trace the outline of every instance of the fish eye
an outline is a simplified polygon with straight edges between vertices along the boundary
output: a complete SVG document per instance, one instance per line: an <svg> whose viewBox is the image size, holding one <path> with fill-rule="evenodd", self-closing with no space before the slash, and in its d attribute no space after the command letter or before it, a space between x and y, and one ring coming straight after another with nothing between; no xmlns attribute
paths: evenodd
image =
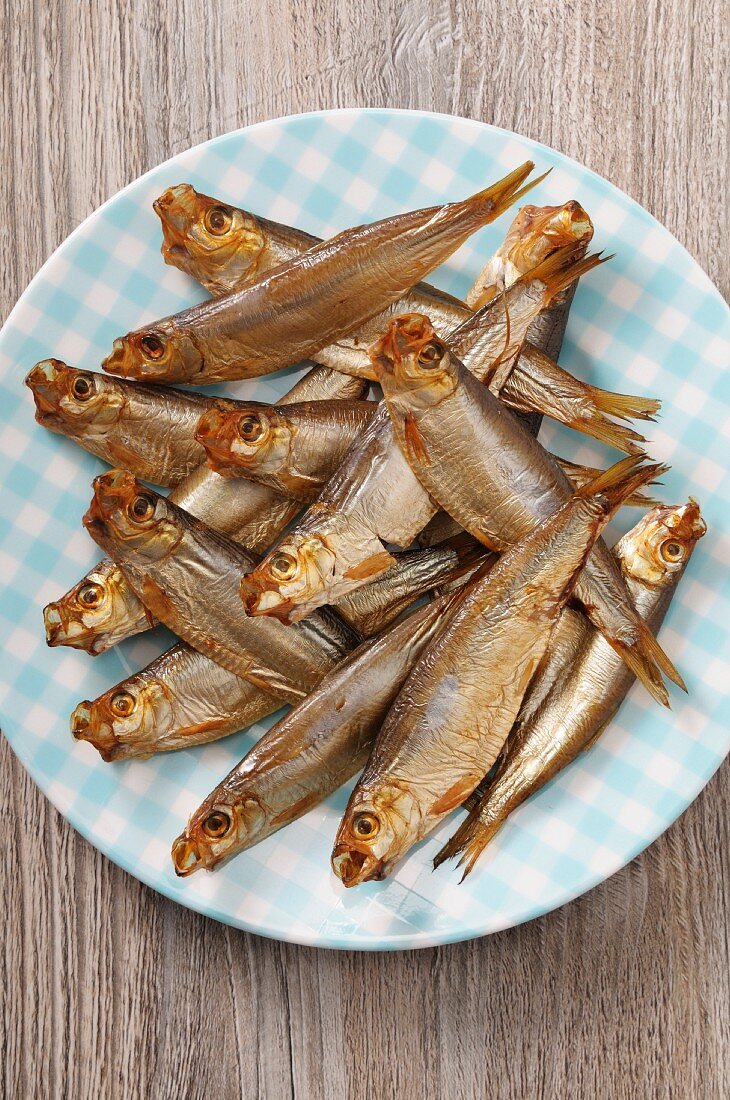
<svg viewBox="0 0 730 1100"><path fill-rule="evenodd" d="M110 701L110 708L115 715L122 718L127 717L133 713L136 703L136 701L133 695L126 691L119 691L114 694Z"/></svg>
<svg viewBox="0 0 730 1100"><path fill-rule="evenodd" d="M354 818L353 825L353 831L357 837L370 839L379 833L380 823L377 817L370 813L360 813Z"/></svg>
<svg viewBox="0 0 730 1100"><path fill-rule="evenodd" d="M143 493L139 493L134 498L129 506L128 513L133 522L141 522L150 518L154 514L155 506L155 500L147 494Z"/></svg>
<svg viewBox="0 0 730 1100"><path fill-rule="evenodd" d="M288 580L295 574L297 567L297 559L291 554L282 552L277 554L272 560L270 564L270 571L274 577L280 580Z"/></svg>
<svg viewBox="0 0 730 1100"><path fill-rule="evenodd" d="M95 388L95 384L92 376L85 374L79 374L74 378L71 388L73 396L82 402L87 400L93 395Z"/></svg>
<svg viewBox="0 0 730 1100"><path fill-rule="evenodd" d="M163 338L157 334L153 333L147 333L140 339L140 347L147 358L154 361L161 359L165 351L165 342Z"/></svg>
<svg viewBox="0 0 730 1100"><path fill-rule="evenodd" d="M204 218L204 224L208 231L213 235L220 236L228 232L232 224L232 216L229 210L221 206L215 206L206 211Z"/></svg>
<svg viewBox="0 0 730 1100"><path fill-rule="evenodd" d="M204 820L202 826L204 833L209 837L213 839L219 839L225 836L231 828L232 824L232 820L229 814L222 810L213 810Z"/></svg>
<svg viewBox="0 0 730 1100"><path fill-rule="evenodd" d="M249 443L257 442L263 434L264 430L264 426L259 416L254 414L246 414L239 419L238 430L239 434L243 441Z"/></svg>
<svg viewBox="0 0 730 1100"><path fill-rule="evenodd" d="M430 341L423 345L418 354L418 362L421 367L425 369L431 369L437 366L440 362L445 352L444 346L436 341Z"/></svg>
<svg viewBox="0 0 730 1100"><path fill-rule="evenodd" d="M86 582L79 590L77 594L78 602L86 608L92 609L98 607L102 602L104 595L104 591L101 585L94 582Z"/></svg>
<svg viewBox="0 0 730 1100"><path fill-rule="evenodd" d="M682 544L673 539L667 539L659 546L659 552L662 559L669 564L675 564L682 561L685 555L685 549Z"/></svg>

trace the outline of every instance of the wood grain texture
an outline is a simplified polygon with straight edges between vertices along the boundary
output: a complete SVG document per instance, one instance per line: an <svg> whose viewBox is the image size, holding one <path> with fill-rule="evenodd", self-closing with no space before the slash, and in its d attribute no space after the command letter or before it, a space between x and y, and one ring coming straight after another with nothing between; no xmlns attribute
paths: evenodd
<svg viewBox="0 0 730 1100"><path fill-rule="evenodd" d="M285 946L225 928L165 901L116 868L74 833L43 798L2 740L0 747L0 920L5 930L0 968L0 1097L300 1098L424 1098L724 1098L730 1091L730 970L728 954L728 808L730 771L726 765L681 820L630 866L575 903L528 925L477 942L399 955L344 954ZM480 118L544 141L599 171L643 204L684 243L726 295L730 289L727 230L729 26L727 0L500 0L88 0L3 0L0 49L4 119L0 131L0 312L4 317L39 266L85 215L141 172L194 143L239 126L296 111L354 105L419 107Z"/></svg>

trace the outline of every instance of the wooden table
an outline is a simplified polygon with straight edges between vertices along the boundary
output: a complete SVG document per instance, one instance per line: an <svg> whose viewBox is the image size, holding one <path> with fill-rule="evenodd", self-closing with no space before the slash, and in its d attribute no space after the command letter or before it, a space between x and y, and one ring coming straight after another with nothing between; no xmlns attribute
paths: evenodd
<svg viewBox="0 0 730 1100"><path fill-rule="evenodd" d="M398 955L347 954L290 947L225 928L164 900L112 865L72 831L36 789L3 741L0 745L2 965L0 969L0 1096L13 1100L31 1097L270 1098L576 1098L726 1098L730 1085L727 813L730 771L726 765L679 822L632 864L588 895L543 919L481 941ZM725 0L543 0L539 2L456 0L169 0L5 0L1 42L4 121L0 128L1 310L4 317L41 263L87 214L138 174L192 144L248 123L303 110L354 105L421 107L483 119L541 140L590 166L639 200L684 243L722 290L728 292L728 9Z"/></svg>

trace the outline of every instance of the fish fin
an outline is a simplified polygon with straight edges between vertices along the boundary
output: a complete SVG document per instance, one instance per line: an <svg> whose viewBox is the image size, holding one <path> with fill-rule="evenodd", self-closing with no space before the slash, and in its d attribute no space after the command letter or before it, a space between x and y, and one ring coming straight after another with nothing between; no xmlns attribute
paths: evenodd
<svg viewBox="0 0 730 1100"><path fill-rule="evenodd" d="M380 575L395 565L397 560L385 549L374 554L358 564L347 569L343 575L346 579L358 580L367 580Z"/></svg>
<svg viewBox="0 0 730 1100"><path fill-rule="evenodd" d="M487 220L493 220L510 207L545 178L547 172L531 182L525 183L535 166L533 161L528 160L515 170L493 184L465 200L468 205L483 213Z"/></svg>
<svg viewBox="0 0 730 1100"><path fill-rule="evenodd" d="M474 296L476 287L472 289L467 297L466 301L470 308L475 312L479 310L483 306L493 301L501 291L496 284L490 284L479 289L477 294Z"/></svg>
<svg viewBox="0 0 730 1100"><path fill-rule="evenodd" d="M416 421L410 411L405 415L404 426L404 436L407 454L408 458L419 465L427 466L431 465L429 456Z"/></svg>
<svg viewBox="0 0 730 1100"><path fill-rule="evenodd" d="M611 719L601 724L591 737L586 741L581 750L582 753L589 751L596 743L610 723Z"/></svg>
<svg viewBox="0 0 730 1100"><path fill-rule="evenodd" d="M639 419L653 422L662 407L659 399L634 395L625 394L608 391L586 384L586 388L589 392L596 408L606 415L613 416L623 420L634 419Z"/></svg>
<svg viewBox="0 0 730 1100"><path fill-rule="evenodd" d="M599 469L574 463L557 455L552 455L576 489L588 483L600 475L601 471ZM624 506L652 508L662 502L641 491L637 491L622 501ZM655 479L650 484L658 484Z"/></svg>
<svg viewBox="0 0 730 1100"><path fill-rule="evenodd" d="M433 862L434 870L448 859L452 859L461 856L457 867L464 867L461 882L471 871L488 842L497 834L504 820L492 818L485 822L477 812L472 812L435 856Z"/></svg>
<svg viewBox="0 0 730 1100"><path fill-rule="evenodd" d="M455 809L463 803L473 791L477 784L472 777L467 776L459 780L440 796L436 802L430 808L429 813L433 815L443 815Z"/></svg>
<svg viewBox="0 0 730 1100"><path fill-rule="evenodd" d="M606 638L608 642L637 678L649 692L655 700L664 706L670 709L669 696L654 663L642 652L641 648L632 647L611 638Z"/></svg>
<svg viewBox="0 0 730 1100"><path fill-rule="evenodd" d="M643 619L639 619L641 640L642 646L647 656L654 661L664 675L686 693L689 692L681 675L662 648L652 632Z"/></svg>
<svg viewBox="0 0 730 1100"><path fill-rule="evenodd" d="M574 495L578 497L591 497L600 494L607 499L608 510L612 513L616 511L624 501L642 487L668 471L664 464L646 462L647 456L643 453L625 457L577 489Z"/></svg>
<svg viewBox="0 0 730 1100"><path fill-rule="evenodd" d="M588 416L575 420L570 420L566 423L574 429L620 451L632 455L639 455L647 441L645 437L633 429L609 419L598 410L592 410ZM551 411L546 410L549 416Z"/></svg>
<svg viewBox="0 0 730 1100"><path fill-rule="evenodd" d="M636 637L630 645L606 633L606 639L657 701L669 708L669 697L661 678L662 673L684 690L687 690L680 675L638 613L634 613L633 620ZM666 466L653 463L644 464L645 455L626 457L575 492L575 497L586 497L600 494L605 497L608 514L613 514L624 501L642 486L667 470Z"/></svg>
<svg viewBox="0 0 730 1100"><path fill-rule="evenodd" d="M546 285L546 305L560 293L589 271L613 258L602 253L585 254L585 242L576 241L555 250L542 260L533 268L521 277L521 282L531 282L538 279Z"/></svg>

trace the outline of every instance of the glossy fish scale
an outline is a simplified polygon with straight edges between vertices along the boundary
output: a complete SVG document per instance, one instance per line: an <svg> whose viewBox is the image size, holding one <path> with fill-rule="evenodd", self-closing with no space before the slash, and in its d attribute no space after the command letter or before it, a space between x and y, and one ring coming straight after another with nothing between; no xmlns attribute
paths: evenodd
<svg viewBox="0 0 730 1100"><path fill-rule="evenodd" d="M387 710L415 660L449 617L454 601L446 597L422 607L400 624L361 646L326 676L320 685L270 730L194 812L182 834L173 842L172 856L176 874L185 877L203 865L208 870L288 824L319 803L363 766ZM208 828L210 815L215 815L216 828Z"/></svg>
<svg viewBox="0 0 730 1100"><path fill-rule="evenodd" d="M395 320L383 338L371 350L398 442L425 490L467 530L491 549L499 550L516 542L571 494L570 482L559 466L503 405L480 383L437 336L427 318L414 313ZM601 538L593 546L576 585L576 595L586 613L658 701L669 705L662 673L683 688L683 680L634 609L618 567ZM656 476L667 471L657 466Z"/></svg>
<svg viewBox="0 0 730 1100"><path fill-rule="evenodd" d="M515 720L527 688L542 659L565 601L594 541L622 500L650 475L651 467L641 468L640 460L628 459L613 466L507 551L494 567L468 584L448 622L417 662L389 712L338 829L332 856L333 869L346 887L387 876L403 856L469 796L494 763Z"/></svg>
<svg viewBox="0 0 730 1100"><path fill-rule="evenodd" d="M110 858L177 902L255 932L322 946L374 950L412 948L486 933L541 914L593 886L637 854L687 806L722 761L728 746L722 648L730 616L730 590L720 538L730 507L730 486L722 474L728 445L725 364L730 334L727 307L689 255L646 212L599 177L545 147L472 121L379 109L311 115L253 127L185 153L134 184L80 227L38 276L0 336L0 390L4 415L0 548L5 556L0 612L4 635L3 728L16 753L62 813ZM205 297L188 278L162 265L152 201L167 187L189 178L201 190L326 236L346 224L437 201L458 185L466 192L524 156L559 169L542 184L538 201L559 202L574 194L597 220L597 244L618 255L576 294L561 363L605 388L660 395L665 406L650 449L676 466L661 494L670 500L695 495L711 527L671 607L665 627L692 694L665 717L635 689L602 740L517 812L493 846L487 864L460 888L450 874L433 874L429 864L447 833L442 829L393 880L346 895L334 889L327 859L347 791L198 885L198 875L182 883L169 870L169 846L150 837L148 821L169 841L180 828L176 799L195 805L241 757L256 732L208 748L114 769L68 736L66 717L80 697L97 695L154 656L151 640L137 640L92 661L83 653L48 651L38 627L41 606L92 564L96 556L77 531L99 461L36 426L21 377L36 361L51 354L95 369L116 333ZM477 236L433 278L453 293L464 294L501 236L497 225ZM596 466L606 463L606 452L546 423L542 433L553 451ZM273 401L290 383L271 377L240 388L237 395ZM696 388L690 409L684 392L688 382ZM307 170L315 149L319 176Z"/></svg>
<svg viewBox="0 0 730 1100"><path fill-rule="evenodd" d="M119 568L106 560L99 563L79 582L44 610L49 644L72 646L97 654L155 624L155 619L131 589ZM235 486L204 464L192 472L171 491L170 500L217 530L235 539L252 551L262 552L295 515L299 505L268 486L253 484ZM336 398L356 400L363 396L367 383L340 375L316 365L280 397L279 403ZM100 602L93 614L80 604L78 594L89 581L100 584Z"/></svg>
<svg viewBox="0 0 730 1100"><path fill-rule="evenodd" d="M383 543L407 547L429 521L437 508L410 468L405 451L397 443L395 427L382 403L367 427L355 440L316 501L242 584L242 599L250 615L272 615L290 623L303 619L315 607L334 601L389 569L394 563ZM583 259L582 251L575 246L548 255L539 266L450 333L477 378L498 387L498 377L508 370L522 343L532 320L554 293L585 269L595 265L597 258ZM514 312L512 324L507 318L511 303L522 303ZM399 322L395 317L387 331L397 331ZM379 368L369 349L373 370Z"/></svg>
<svg viewBox="0 0 730 1100"><path fill-rule="evenodd" d="M267 273L258 282L190 310L179 312L114 340L113 349L101 365L111 373L157 381L200 383L257 376L291 365L349 332L402 296L407 289L446 259L475 231L496 218L540 180L524 183L535 165L526 162L469 197L352 228Z"/></svg>
<svg viewBox="0 0 730 1100"><path fill-rule="evenodd" d="M514 810L595 742L620 707L635 677L589 623L566 609L552 637L547 661L535 676L497 766L494 777L483 782L472 798L481 795L473 806L469 801L470 815L436 857L436 864L458 855L466 877L484 849ZM659 628L697 542L707 531L695 500L679 507L655 506L614 548L638 612L655 633Z"/></svg>

